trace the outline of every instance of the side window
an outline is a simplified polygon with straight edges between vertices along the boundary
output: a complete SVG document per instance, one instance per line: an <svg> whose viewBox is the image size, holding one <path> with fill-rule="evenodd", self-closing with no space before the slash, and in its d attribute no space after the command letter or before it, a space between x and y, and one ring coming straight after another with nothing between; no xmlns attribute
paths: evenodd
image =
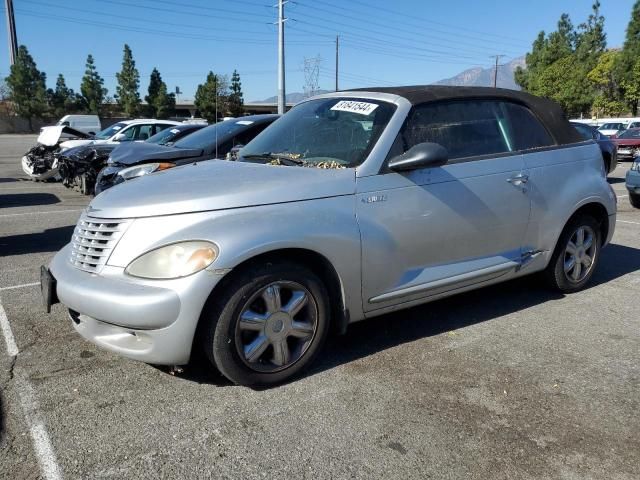
<svg viewBox="0 0 640 480"><path fill-rule="evenodd" d="M154 132L154 134L158 133L170 127L174 126L175 125L167 124L156 124L153 126Z"/></svg>
<svg viewBox="0 0 640 480"><path fill-rule="evenodd" d="M512 138L513 150L527 150L555 145L554 141L548 132L528 108L520 104L504 102L503 106L509 121L508 135Z"/></svg>
<svg viewBox="0 0 640 480"><path fill-rule="evenodd" d="M445 147L448 151L450 160L462 158L512 152L514 148L511 140L507 137L506 124L501 102L488 100L468 100L451 102L423 104L416 106L405 125L403 134L405 151L417 144L425 142L437 143Z"/></svg>
<svg viewBox="0 0 640 480"><path fill-rule="evenodd" d="M256 125L234 138L234 145L245 145L252 140L268 126L268 124L259 124L261 125Z"/></svg>
<svg viewBox="0 0 640 480"><path fill-rule="evenodd" d="M135 125L137 126L132 126L119 133L122 133L125 137L126 140L133 140L137 138L137 133L139 129L139 126Z"/></svg>
<svg viewBox="0 0 640 480"><path fill-rule="evenodd" d="M146 140L152 135L153 125L145 124L137 126L137 129L134 140Z"/></svg>
<svg viewBox="0 0 640 480"><path fill-rule="evenodd" d="M585 140L588 140L597 138L597 134L588 127L586 127L586 126L577 123L573 124L574 127Z"/></svg>

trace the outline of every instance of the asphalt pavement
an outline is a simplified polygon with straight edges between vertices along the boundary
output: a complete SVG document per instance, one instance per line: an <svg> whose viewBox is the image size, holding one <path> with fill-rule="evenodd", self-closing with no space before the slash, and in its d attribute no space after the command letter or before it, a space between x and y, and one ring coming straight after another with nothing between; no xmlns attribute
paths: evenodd
<svg viewBox="0 0 640 480"><path fill-rule="evenodd" d="M604 251L590 288L569 297L549 292L534 277L502 284L350 326L346 336L331 338L320 359L305 376L284 386L260 391L231 385L199 361L173 376L168 370L118 357L84 341L73 329L62 305L54 306L51 316L43 313L38 284L39 270L69 239L77 218L89 199L58 184L27 181L19 166L19 158L34 142L35 136L1 135L0 140L0 325L4 339L0 339L0 479L62 478L262 478L571 479L640 479L640 211L630 207L623 181L629 163L624 162L609 179L620 198L618 222L612 244Z"/></svg>

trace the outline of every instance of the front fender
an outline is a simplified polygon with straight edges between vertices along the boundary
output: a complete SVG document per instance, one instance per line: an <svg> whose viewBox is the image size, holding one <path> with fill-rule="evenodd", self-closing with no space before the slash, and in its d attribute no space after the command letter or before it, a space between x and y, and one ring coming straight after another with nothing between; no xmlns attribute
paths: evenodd
<svg viewBox="0 0 640 480"><path fill-rule="evenodd" d="M219 249L219 256L209 269L219 272L227 271L246 261L259 255L283 249L304 249L320 254L331 263L339 277L346 306L353 321L362 318L361 280L361 255L360 234L355 217L355 195L336 197L290 203L167 216L143 218L134 220L108 260L107 265L126 267L131 261L147 251L171 243L189 240L207 240L215 243Z"/></svg>

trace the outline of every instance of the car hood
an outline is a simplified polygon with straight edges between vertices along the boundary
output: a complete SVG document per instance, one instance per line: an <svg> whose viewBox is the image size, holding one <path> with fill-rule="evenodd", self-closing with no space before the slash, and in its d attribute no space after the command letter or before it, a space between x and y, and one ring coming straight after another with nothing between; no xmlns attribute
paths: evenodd
<svg viewBox="0 0 640 480"><path fill-rule="evenodd" d="M163 161L172 160L176 160L201 156L203 153L203 149L183 149L167 146L145 143L129 142L131 143L122 144L111 153L111 157L112 163L127 165L132 165L140 163L145 163L158 160Z"/></svg>
<svg viewBox="0 0 640 480"><path fill-rule="evenodd" d="M54 146L59 143L62 138L67 137L71 137L83 139L93 139L92 135L82 132L67 126L50 126L42 128L36 142L42 145L49 146ZM78 140L82 142L92 141L90 140Z"/></svg>
<svg viewBox="0 0 640 480"><path fill-rule="evenodd" d="M640 139L631 139L617 138L613 138L615 139L611 139L616 145L621 146L640 146Z"/></svg>
<svg viewBox="0 0 640 480"><path fill-rule="evenodd" d="M81 146L92 145L105 144L112 143L108 140L68 140L60 144L61 149L64 150Z"/></svg>
<svg viewBox="0 0 640 480"><path fill-rule="evenodd" d="M125 182L109 189L96 196L87 209L88 215L100 218L134 218L246 207L299 201L355 194L355 169L325 169L291 166L279 166L219 160L202 162L186 165Z"/></svg>

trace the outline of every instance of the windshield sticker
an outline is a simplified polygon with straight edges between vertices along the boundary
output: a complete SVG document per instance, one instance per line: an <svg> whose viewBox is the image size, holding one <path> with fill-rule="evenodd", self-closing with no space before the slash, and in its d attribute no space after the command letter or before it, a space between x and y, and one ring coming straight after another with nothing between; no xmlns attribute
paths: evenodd
<svg viewBox="0 0 640 480"><path fill-rule="evenodd" d="M352 101L340 101L330 109L336 111L342 111L360 114L365 115L369 115L379 106L376 104L366 102Z"/></svg>
<svg viewBox="0 0 640 480"><path fill-rule="evenodd" d="M123 127L119 126L116 125L112 127L114 131L115 130L116 131L121 129Z"/></svg>
<svg viewBox="0 0 640 480"><path fill-rule="evenodd" d="M250 125L254 123L253 121L246 120L242 120L235 123L238 125Z"/></svg>
<svg viewBox="0 0 640 480"><path fill-rule="evenodd" d="M170 132L174 134L177 134L181 131L178 129L174 129L176 128L170 130Z"/></svg>

